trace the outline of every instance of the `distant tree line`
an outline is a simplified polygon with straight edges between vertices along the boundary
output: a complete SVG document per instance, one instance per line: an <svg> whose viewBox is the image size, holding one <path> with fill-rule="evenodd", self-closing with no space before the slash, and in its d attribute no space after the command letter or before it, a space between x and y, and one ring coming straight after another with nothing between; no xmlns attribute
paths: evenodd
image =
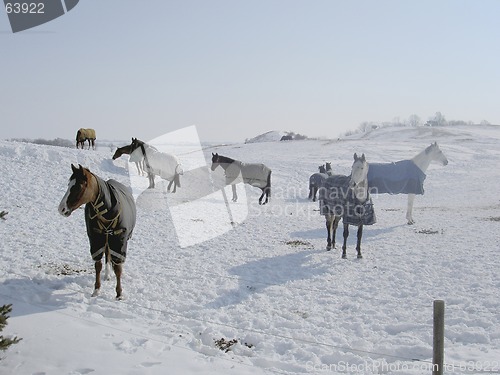
<svg viewBox="0 0 500 375"><path fill-rule="evenodd" d="M441 112L436 112L434 116L431 116L425 123L417 114L413 114L405 120L401 120L398 116L391 121L385 122L373 122L365 121L360 124L357 130L349 131L345 134L347 136L358 133L364 133L378 128L389 127L414 127L427 126L431 127L448 126L471 125L475 125L472 121L454 120L448 121ZM483 120L479 125L489 125L489 121Z"/></svg>
<svg viewBox="0 0 500 375"><path fill-rule="evenodd" d="M48 140L40 138L35 139L19 138L10 139L10 141L29 143L44 145L45 145L74 148L75 146L75 142L66 139L58 138L57 138L53 140Z"/></svg>
<svg viewBox="0 0 500 375"><path fill-rule="evenodd" d="M8 140L10 141L28 143L43 145L56 146L60 147L75 148L75 142L67 139L58 138L51 140L44 139L40 138L35 139L21 138L13 138ZM108 147L112 150L115 146L114 142L109 141L103 142L98 143L100 147Z"/></svg>

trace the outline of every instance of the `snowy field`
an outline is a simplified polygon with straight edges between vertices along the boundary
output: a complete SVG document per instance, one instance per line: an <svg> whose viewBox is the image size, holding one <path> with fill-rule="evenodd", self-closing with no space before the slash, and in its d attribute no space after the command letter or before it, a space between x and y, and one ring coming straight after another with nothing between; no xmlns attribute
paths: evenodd
<svg viewBox="0 0 500 375"><path fill-rule="evenodd" d="M163 192L159 179L155 190L142 193L137 199L138 217L124 269L124 301L115 301L114 279L104 283L100 297L92 298L94 275L82 209L64 219L56 209L66 190L72 163L80 163L103 178L114 178L130 186L127 157L113 161L109 147L91 151L0 141L0 209L10 212L0 223L0 304L13 303L13 310L3 335L23 338L1 356L0 374L313 374L429 374L432 357L432 304L435 299L445 300L445 350L446 374L500 373L500 276L498 259L500 219L500 126L384 129L343 141L314 141L270 142L207 147L203 153L209 165L212 151L248 162L263 162L272 169L272 200L267 206L258 206L259 189L248 187L238 203L229 203L232 211L246 214L232 219L238 223L223 234L205 241L207 227L221 225L216 213L200 213L186 211L184 230L200 242L190 246L181 245L172 218L173 207L179 207L194 184L186 174L176 196ZM331 161L335 173L349 174L353 153L365 153L369 163L409 159L436 140L450 162L446 167L433 163L427 171L425 195L416 197L414 209L415 226L405 224L406 196L373 196L378 223L364 229L361 261L355 256L355 228L351 228L346 260L341 260L339 244L334 251L326 252L326 229L317 204L307 200L309 176L325 161ZM184 164L189 164L188 153L178 156Z"/></svg>

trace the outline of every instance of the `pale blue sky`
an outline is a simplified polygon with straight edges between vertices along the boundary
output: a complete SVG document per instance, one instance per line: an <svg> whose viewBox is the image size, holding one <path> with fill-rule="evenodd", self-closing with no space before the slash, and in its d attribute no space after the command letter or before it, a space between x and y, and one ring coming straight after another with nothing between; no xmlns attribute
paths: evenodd
<svg viewBox="0 0 500 375"><path fill-rule="evenodd" d="M0 13L0 110L1 138L25 137L64 138L73 139L79 127L95 127L99 138L128 139L133 136L146 140L186 126L196 125L202 141L240 141L269 130L290 130L312 136L336 137L345 131L356 129L362 121L390 121L397 117L404 119L415 113L424 121L439 111L449 120L482 121L500 125L500 22L500 0L393 1L281 0L81 0L74 9L58 19L28 31L12 34L5 11Z"/></svg>

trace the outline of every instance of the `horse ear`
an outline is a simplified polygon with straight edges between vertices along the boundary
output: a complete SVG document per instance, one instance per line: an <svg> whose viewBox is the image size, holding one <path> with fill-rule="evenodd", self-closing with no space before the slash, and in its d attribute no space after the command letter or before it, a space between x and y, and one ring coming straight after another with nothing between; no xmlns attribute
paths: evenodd
<svg viewBox="0 0 500 375"><path fill-rule="evenodd" d="M361 159L364 163L366 161L365 154L363 153L361 157Z"/></svg>
<svg viewBox="0 0 500 375"><path fill-rule="evenodd" d="M77 171L78 170L72 163L71 166L73 173Z"/></svg>
<svg viewBox="0 0 500 375"><path fill-rule="evenodd" d="M357 153L354 153L354 160L357 161L358 159Z"/></svg>
<svg viewBox="0 0 500 375"><path fill-rule="evenodd" d="M215 155L212 151L212 156L216 156Z"/></svg>

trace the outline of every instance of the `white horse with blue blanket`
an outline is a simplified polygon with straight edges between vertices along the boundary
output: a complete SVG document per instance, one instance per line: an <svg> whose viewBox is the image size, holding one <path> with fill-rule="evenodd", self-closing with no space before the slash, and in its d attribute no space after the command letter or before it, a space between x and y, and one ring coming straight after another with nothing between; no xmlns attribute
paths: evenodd
<svg viewBox="0 0 500 375"><path fill-rule="evenodd" d="M408 198L406 218L409 225L416 223L412 216L413 204L416 195L423 195L424 191L423 184L426 177L426 171L432 161L440 162L444 166L448 164L448 160L441 150L436 142L434 142L410 160L405 160L389 163L370 163L368 178L368 185L372 194L380 194L384 193L393 194L407 194Z"/></svg>

